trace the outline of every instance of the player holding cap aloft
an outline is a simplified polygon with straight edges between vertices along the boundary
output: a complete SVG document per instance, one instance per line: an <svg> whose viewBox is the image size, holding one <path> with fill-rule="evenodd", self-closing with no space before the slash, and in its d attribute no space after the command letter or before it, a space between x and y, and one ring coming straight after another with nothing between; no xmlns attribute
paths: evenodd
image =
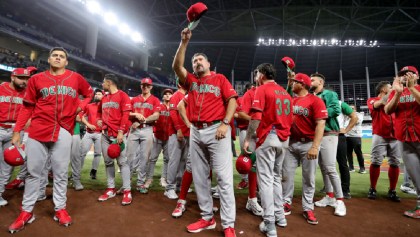
<svg viewBox="0 0 420 237"><path fill-rule="evenodd" d="M102 130L101 146L105 164L107 183L107 188L104 194L99 197L97 201L105 201L116 196L115 180L115 168L114 159L116 159L121 171L122 181L123 198L121 204L123 205L127 205L131 204L132 200L130 178L130 169L128 160L126 154L126 149L117 152L117 157L108 154L108 149L111 143L115 143L121 145L125 143L126 137L129 127L129 114L132 108L130 99L126 93L118 89L118 78L113 74L106 74L102 84L103 88L107 93L102 99L98 106L97 124Z"/></svg>
<svg viewBox="0 0 420 237"><path fill-rule="evenodd" d="M420 118L420 85L418 85L419 74L417 69L413 66L406 66L401 69L394 81L392 86L393 90L390 94L388 102L385 106L385 112L388 114L395 113L395 121L393 125L395 126L395 137L400 143L402 147L402 155L404 163L408 173L412 179L417 191L417 202L415 208L404 212L404 215L408 217L420 219L420 123L418 122Z"/></svg>
<svg viewBox="0 0 420 237"><path fill-rule="evenodd" d="M173 62L173 68L179 78L179 84L189 91L187 108L189 117L190 124L190 152L193 178L200 208L202 218L186 227L188 231L194 233L199 232L205 229L214 229L216 224L213 214L213 202L210 192L210 169L216 173L220 194L222 227L223 226L225 237L231 237L236 236L234 226L236 215L236 208L233 187L233 178L230 122L236 109L236 102L237 94L227 79L222 75L210 71L210 64L206 55L202 53L196 53L192 58L193 73L188 72L184 66L185 56L186 50L192 34L187 27L181 33L181 41Z"/></svg>
<svg viewBox="0 0 420 237"><path fill-rule="evenodd" d="M286 211L286 206L291 204L294 191L294 182L295 172L299 162L302 166L302 199L303 215L309 224L319 224L314 213L314 204L313 200L315 191L315 175L319 150L325 127L325 121L328 115L324 102L318 97L308 92L311 85L311 79L305 73L290 74L287 91L292 95L291 91L296 95L293 99L293 124L291 130L290 144L287 150L285 160L283 166L283 175L286 180L282 183L285 205L285 213ZM288 210L290 215L290 205Z"/></svg>
<svg viewBox="0 0 420 237"><path fill-rule="evenodd" d="M13 128L22 105L24 95L28 80L30 76L29 70L22 68L15 68L11 74L11 81L0 84L0 143L1 141L0 150L0 206L4 206L9 203L1 197L5 189L6 185L12 175L13 167L6 163L3 156L3 151L11 146L11 140L13 132Z"/></svg>
<svg viewBox="0 0 420 237"><path fill-rule="evenodd" d="M290 130L292 123L292 99L285 89L275 82L276 72L274 66L268 63L262 63L257 68L256 80L257 86L251 110L251 119L244 142L243 149L249 153L250 142L256 135L257 139L256 148L257 177L262 206L264 210L263 219L259 226L260 231L266 234L266 236L277 236L276 224L283 227L285 226L285 219L283 207L281 179L282 179L282 167L286 150L289 142Z"/></svg>
<svg viewBox="0 0 420 237"><path fill-rule="evenodd" d="M9 226L9 231L13 233L23 229L25 224L33 222L35 217L32 211L38 198L42 174L46 166L47 160L51 160L51 166L54 176L53 183L53 197L55 213L54 218L60 225L68 226L73 222L66 209L66 196L68 180L68 168L70 160L72 134L74 129L76 114L86 107L93 94L93 90L87 82L80 74L66 69L68 62L68 55L65 49L57 47L51 49L48 58L50 69L44 72L34 75L28 82L23 105L20 111L13 134L12 143L16 146L20 145L20 133L29 119L31 118L31 123L28 129L29 137L26 146L28 176L25 181L25 187L20 215L13 224ZM80 103L79 95L86 99Z"/></svg>
<svg viewBox="0 0 420 237"><path fill-rule="evenodd" d="M130 162L130 166L131 172L137 171L137 184L136 188L139 192L144 194L148 193L148 189L152 182L150 180L146 183L147 170L153 144L153 124L159 119L160 109L160 102L158 98L151 94L152 87L152 80L149 78L143 78L141 81L141 89L142 93L131 100L132 107L133 111L130 114L130 119L132 123L131 129L127 139L127 155Z"/></svg>

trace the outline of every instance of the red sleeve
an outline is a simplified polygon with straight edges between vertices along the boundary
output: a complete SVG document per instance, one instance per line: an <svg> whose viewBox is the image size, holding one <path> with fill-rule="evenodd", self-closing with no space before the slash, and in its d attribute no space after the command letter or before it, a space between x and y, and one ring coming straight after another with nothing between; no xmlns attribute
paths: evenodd
<svg viewBox="0 0 420 237"><path fill-rule="evenodd" d="M391 101L391 100L395 95L396 91L395 93L395 90L392 90L388 98L387 102Z"/></svg>
<svg viewBox="0 0 420 237"><path fill-rule="evenodd" d="M240 110L241 111L247 114L249 114L251 109L252 103L253 102L250 95L250 92L249 92L245 93L245 94L243 98L242 103Z"/></svg>
<svg viewBox="0 0 420 237"><path fill-rule="evenodd" d="M33 111L35 107L34 105L24 102L19 112L19 116L18 117L13 131L16 132L21 132L25 126L27 122L31 117Z"/></svg>
<svg viewBox="0 0 420 237"><path fill-rule="evenodd" d="M156 112L161 112L161 108L162 110L161 106L162 106L159 100L160 99L155 98L154 101L154 106L153 113Z"/></svg>
<svg viewBox="0 0 420 237"><path fill-rule="evenodd" d="M93 94L93 90L89 83L80 75L78 78L79 82L79 88L78 93L84 97L84 99L79 105L79 107L83 110L85 110L86 105L92 100Z"/></svg>
<svg viewBox="0 0 420 237"><path fill-rule="evenodd" d="M251 115L251 120L261 120L262 118L262 112L260 111L253 111Z"/></svg>
<svg viewBox="0 0 420 237"><path fill-rule="evenodd" d="M261 111L263 111L265 104L265 97L264 88L260 87L258 87L255 92L255 94L254 99L252 103L252 107L250 107L254 110Z"/></svg>
<svg viewBox="0 0 420 237"><path fill-rule="evenodd" d="M105 97L103 97L103 99L99 102L97 112L97 119L96 123L98 120L102 120L102 104Z"/></svg>
<svg viewBox="0 0 420 237"><path fill-rule="evenodd" d="M219 74L222 81L221 90L223 99L225 103L232 97L237 98L238 96L236 92L233 88L231 84L227 79L226 77L221 74Z"/></svg>
<svg viewBox="0 0 420 237"><path fill-rule="evenodd" d="M315 96L313 97L315 100L313 104L312 103L314 115L314 119L327 119L328 117L328 112L326 108L325 104L319 97Z"/></svg>
<svg viewBox="0 0 420 237"><path fill-rule="evenodd" d="M130 98L125 94L124 93L121 102L122 117L121 118L120 127L117 129L126 132L127 130L127 126L129 123L129 114L132 109Z"/></svg>

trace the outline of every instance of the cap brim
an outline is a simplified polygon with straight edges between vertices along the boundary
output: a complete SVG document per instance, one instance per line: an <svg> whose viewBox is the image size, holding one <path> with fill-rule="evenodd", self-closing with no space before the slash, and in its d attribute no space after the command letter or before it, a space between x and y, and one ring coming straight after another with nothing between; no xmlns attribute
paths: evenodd
<svg viewBox="0 0 420 237"><path fill-rule="evenodd" d="M17 149L23 159L26 160L26 153L25 152L21 147L17 146L16 147Z"/></svg>
<svg viewBox="0 0 420 237"><path fill-rule="evenodd" d="M415 74L416 74L416 72L409 70L406 70L398 72L398 76L404 76L407 72L411 72Z"/></svg>
<svg viewBox="0 0 420 237"><path fill-rule="evenodd" d="M188 29L192 31L193 30L197 27L200 21L200 19L193 21L188 24Z"/></svg>

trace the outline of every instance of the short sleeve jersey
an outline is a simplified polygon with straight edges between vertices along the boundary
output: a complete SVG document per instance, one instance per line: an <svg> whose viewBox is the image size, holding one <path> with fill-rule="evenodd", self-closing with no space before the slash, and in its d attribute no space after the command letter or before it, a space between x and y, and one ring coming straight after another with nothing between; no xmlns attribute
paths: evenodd
<svg viewBox="0 0 420 237"><path fill-rule="evenodd" d="M404 87L404 89L398 102L397 107L395 111L395 121L393 124L395 131L395 138L400 141L407 142L420 142L420 106L412 95L408 88ZM395 95L395 91L391 91L388 101L390 101ZM420 92L420 85L415 85L415 88Z"/></svg>
<svg viewBox="0 0 420 237"><path fill-rule="evenodd" d="M258 113L252 113L252 119L260 120L260 124L256 132L258 140L256 146L258 147L263 143L270 132L275 132L281 141L285 141L289 138L291 129L293 116L292 107L292 98L283 87L274 82L269 82L257 88L252 106L252 109Z"/></svg>
<svg viewBox="0 0 420 237"><path fill-rule="evenodd" d="M132 105L132 109L134 113L139 113L143 115L146 118L153 114L155 112L159 112L160 110L160 106L161 104L158 98L153 95L151 95L147 98L146 99L140 94L132 99L131 101ZM137 119L132 117L131 119L133 123L134 122L138 120Z"/></svg>
<svg viewBox="0 0 420 237"><path fill-rule="evenodd" d="M184 99L186 95L180 92L181 91L176 91L172 96L169 103L169 109L171 120L170 127L168 132L169 136L176 133L178 129L181 129L183 135L189 137L190 131L188 127L185 124L178 112L178 111L177 107L180 101Z"/></svg>
<svg viewBox="0 0 420 237"><path fill-rule="evenodd" d="M295 140L299 140L302 138L314 139L316 125L316 121L322 119L328 119L328 114L324 102L318 97L312 94L307 95L302 97L293 97L293 123L291 131L291 137Z"/></svg>
<svg viewBox="0 0 420 237"><path fill-rule="evenodd" d="M19 91L13 90L15 89L10 88L10 84L9 82L5 82L1 84L0 85L0 123L12 123L16 121L21 107L22 106L25 90Z"/></svg>
<svg viewBox="0 0 420 237"><path fill-rule="evenodd" d="M200 78L191 73L188 73L185 81L184 88L187 88L189 96L188 99L187 113L190 117L190 122L211 122L224 119L226 112L227 103L230 98L237 98L237 94L230 83L224 75L211 72L211 74Z"/></svg>
<svg viewBox="0 0 420 237"><path fill-rule="evenodd" d="M372 119L372 133L376 135L380 136L384 138L394 138L394 130L392 124L392 116L394 115L389 115L385 113L384 107L386 106L382 105L378 108L374 108L374 103L381 100L381 98L377 97L373 97L369 99L368 98L367 105L368 106Z"/></svg>
<svg viewBox="0 0 420 237"><path fill-rule="evenodd" d="M103 129L107 129L109 137L110 136L116 137L118 134L118 130L122 130L124 134L128 132L129 125L128 116L126 121L123 121L123 112L130 112L132 109L131 102L129 96L124 92L119 89L116 93L112 94L106 94L102 99L98 107L98 111L100 111L103 124Z"/></svg>
<svg viewBox="0 0 420 237"><path fill-rule="evenodd" d="M154 126L154 133L156 138L163 141L167 141L169 137L168 132L169 126L168 121L170 120L169 107L168 107L164 104L162 104L159 106L160 110L160 114L159 118L156 122Z"/></svg>
<svg viewBox="0 0 420 237"><path fill-rule="evenodd" d="M85 111L83 115L87 117L87 121L91 124L95 125L97 129L93 130L92 130L86 127L88 133L100 133L102 129L98 126L97 125L98 116L97 118L98 110L98 104L100 103L91 103L87 105Z"/></svg>

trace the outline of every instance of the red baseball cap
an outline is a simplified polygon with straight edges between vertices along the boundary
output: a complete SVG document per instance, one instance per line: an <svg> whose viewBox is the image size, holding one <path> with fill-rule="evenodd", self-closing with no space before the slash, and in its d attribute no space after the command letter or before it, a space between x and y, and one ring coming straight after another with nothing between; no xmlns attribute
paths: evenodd
<svg viewBox="0 0 420 237"><path fill-rule="evenodd" d="M406 74L408 72L412 72L418 75L419 75L418 70L417 71L416 67L412 66L407 66L403 67L398 73L398 76L402 76Z"/></svg>
<svg viewBox="0 0 420 237"><path fill-rule="evenodd" d="M295 76L295 78L293 80L301 83L309 87L311 87L311 80L309 76L303 73L297 73Z"/></svg>
<svg viewBox="0 0 420 237"><path fill-rule="evenodd" d="M236 163L236 168L239 174L248 174L251 170L252 166L252 162L250 158L242 154L237 158Z"/></svg>
<svg viewBox="0 0 420 237"><path fill-rule="evenodd" d="M28 70L30 75L32 75L36 73L37 73L38 69L37 68L33 66L29 66L28 68L27 66L27 70Z"/></svg>
<svg viewBox="0 0 420 237"><path fill-rule="evenodd" d="M295 63L293 59L289 57L283 57L281 61L285 67L291 70L293 70L295 67Z"/></svg>
<svg viewBox="0 0 420 237"><path fill-rule="evenodd" d="M12 76L21 77L30 77L31 75L30 76L30 71L28 69L24 68L15 68L12 72Z"/></svg>
<svg viewBox="0 0 420 237"><path fill-rule="evenodd" d="M5 162L11 166L18 166L23 165L26 159L26 155L24 151L25 146L23 144L22 147L11 146L8 148L4 150L4 158Z"/></svg>
<svg viewBox="0 0 420 237"><path fill-rule="evenodd" d="M141 80L141 84L147 84L152 85L152 80L149 78L144 78Z"/></svg>
<svg viewBox="0 0 420 237"><path fill-rule="evenodd" d="M204 13L208 10L207 6L203 3L202 2L198 2L194 4L190 6L190 7L187 11L187 18L189 22L191 22L199 20Z"/></svg>
<svg viewBox="0 0 420 237"><path fill-rule="evenodd" d="M110 144L107 150L107 154L109 158L114 159L118 158L123 150L125 149L125 145L124 143L118 144L115 139L115 141L111 144Z"/></svg>

